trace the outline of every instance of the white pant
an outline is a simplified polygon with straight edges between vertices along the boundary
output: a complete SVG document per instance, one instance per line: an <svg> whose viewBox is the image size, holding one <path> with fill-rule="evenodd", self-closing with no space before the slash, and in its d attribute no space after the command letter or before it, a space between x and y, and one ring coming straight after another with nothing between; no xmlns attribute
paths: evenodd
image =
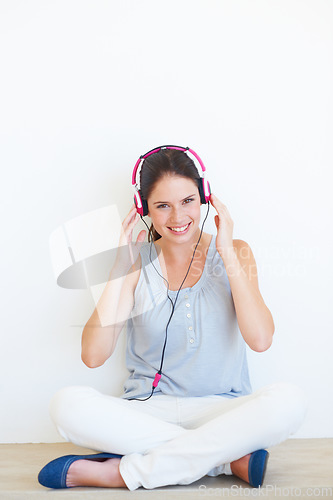
<svg viewBox="0 0 333 500"><path fill-rule="evenodd" d="M221 396L193 397L186 398L155 394L147 401L131 401L102 394L90 387L79 386L67 387L56 393L50 404L51 416L60 434L67 440L81 446L100 451L124 455L120 462L119 471L130 491L140 487L150 489L167 485L192 483L205 475L231 474L230 462L256 450L273 446L285 440L298 429L304 418L306 411L304 395L297 386L284 383L276 383L263 388L250 395L231 399Z"/></svg>

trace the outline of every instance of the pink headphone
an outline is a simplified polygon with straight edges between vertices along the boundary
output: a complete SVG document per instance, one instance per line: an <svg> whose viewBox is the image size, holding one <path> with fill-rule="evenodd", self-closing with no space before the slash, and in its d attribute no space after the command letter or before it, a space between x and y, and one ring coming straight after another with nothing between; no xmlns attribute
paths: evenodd
<svg viewBox="0 0 333 500"><path fill-rule="evenodd" d="M198 185L201 203L206 204L210 199L211 192L209 183L207 179L205 179L205 173L206 169L201 159L193 150L188 147L184 148L179 146L164 145L153 149L143 155L141 155L135 165L132 176L132 184L135 190L134 201L137 208L137 212L142 216L146 216L148 213L148 207L147 200L144 199L141 192L141 189L139 189L136 181L136 177L139 167L141 168L143 163L146 158L162 149L169 149L183 151L193 160L195 165L198 170L201 179L198 181ZM197 166L191 155L193 155L200 165L201 169L201 173Z"/></svg>

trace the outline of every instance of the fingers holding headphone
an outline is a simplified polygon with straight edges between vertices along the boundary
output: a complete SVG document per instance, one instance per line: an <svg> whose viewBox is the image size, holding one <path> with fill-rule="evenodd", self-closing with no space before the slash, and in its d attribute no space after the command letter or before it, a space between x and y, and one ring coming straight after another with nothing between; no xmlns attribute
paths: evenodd
<svg viewBox="0 0 333 500"><path fill-rule="evenodd" d="M218 199L216 195L212 194L210 200L212 205L218 214L214 218L215 224L217 229L216 242L216 247L220 254L226 253L228 251L233 248L233 229L234 223L228 210L225 204L224 204Z"/></svg>
<svg viewBox="0 0 333 500"><path fill-rule="evenodd" d="M132 234L133 230L139 219L139 215L137 212L134 203L130 211L123 221L122 224L122 231L121 240L123 240L122 244L124 244L128 243L132 241Z"/></svg>
<svg viewBox="0 0 333 500"><path fill-rule="evenodd" d="M138 212L137 211L135 204L133 202L133 204L130 211L128 215L125 219L124 222L126 221L132 229L133 229L139 220L140 216ZM137 237L137 242L143 242L145 238L146 232L146 230L141 230L143 231L140 231Z"/></svg>
<svg viewBox="0 0 333 500"><path fill-rule="evenodd" d="M131 208L131 209L123 221L123 223L122 223L124 231L126 231L126 229L130 224L131 226L131 223L133 228L138 219L139 215L136 210L136 208L134 204L133 205Z"/></svg>
<svg viewBox="0 0 333 500"><path fill-rule="evenodd" d="M130 236L128 243L131 244L132 242L132 236L133 230L140 218L139 214L137 212L130 220L128 225L128 229L130 232L129 236ZM142 230L138 233L136 241L136 245L140 244L140 247L143 242L144 242L146 234L146 230Z"/></svg>
<svg viewBox="0 0 333 500"><path fill-rule="evenodd" d="M138 258L141 246L145 240L146 232L145 230L139 232L135 245L132 240L133 230L139 220L139 216L134 203L129 212L122 222L121 232L116 259L116 267L122 271L126 275L130 268L134 266Z"/></svg>

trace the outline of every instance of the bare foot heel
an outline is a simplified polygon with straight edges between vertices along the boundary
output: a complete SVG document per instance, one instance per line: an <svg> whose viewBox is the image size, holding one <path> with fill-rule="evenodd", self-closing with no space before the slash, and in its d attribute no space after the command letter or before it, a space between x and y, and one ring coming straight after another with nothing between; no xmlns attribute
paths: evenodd
<svg viewBox="0 0 333 500"><path fill-rule="evenodd" d="M79 460L71 464L68 470L66 481L66 487L87 486L102 487L106 488L117 487L127 487L120 474L119 468L120 458L113 458L100 462L89 460Z"/></svg>

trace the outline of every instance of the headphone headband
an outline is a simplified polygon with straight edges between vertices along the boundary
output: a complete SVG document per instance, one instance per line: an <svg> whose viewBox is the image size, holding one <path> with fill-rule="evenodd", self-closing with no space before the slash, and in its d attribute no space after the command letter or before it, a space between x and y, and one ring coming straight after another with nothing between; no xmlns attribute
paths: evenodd
<svg viewBox="0 0 333 500"><path fill-rule="evenodd" d="M163 149L167 149L176 150L182 151L188 154L189 153L195 157L198 162L200 166L203 174L199 176L203 178L205 173L206 169L201 159L197 153L192 149L188 147L183 147L171 145L164 145L159 147L155 148L140 156L138 160L135 165L132 176L132 185L135 186L136 184L136 177L139 166L141 166L144 160L151 155Z"/></svg>

